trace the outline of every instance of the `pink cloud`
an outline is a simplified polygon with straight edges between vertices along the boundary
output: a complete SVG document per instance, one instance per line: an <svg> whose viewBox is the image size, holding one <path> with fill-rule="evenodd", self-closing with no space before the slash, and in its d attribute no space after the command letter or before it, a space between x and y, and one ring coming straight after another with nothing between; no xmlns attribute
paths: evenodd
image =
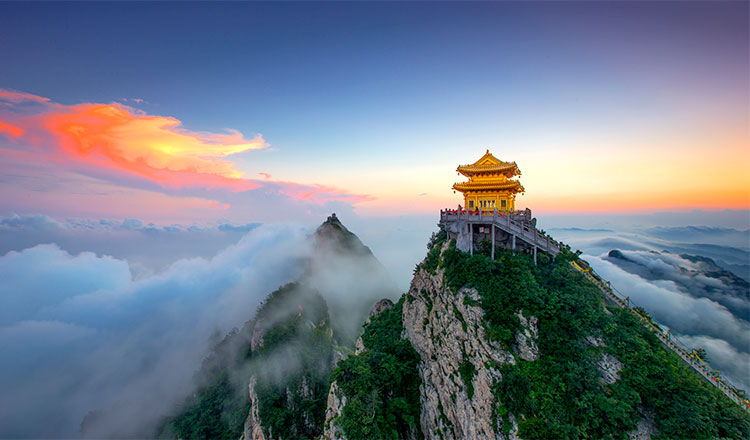
<svg viewBox="0 0 750 440"><path fill-rule="evenodd" d="M211 201L213 202L210 202L211 207L223 210L225 210L229 209L231 205L219 202Z"/></svg>
<svg viewBox="0 0 750 440"><path fill-rule="evenodd" d="M344 190L320 185L273 181L269 173L258 173L264 179L249 179L227 158L234 154L265 148L269 146L260 134L248 139L240 131L229 129L222 133L195 131L185 128L177 118L150 114L119 103L102 104L92 103L65 105L51 102L46 98L25 93L0 89L0 120L0 134L9 136L13 141L0 149L0 160L5 160L8 167L15 163L44 165L47 170L70 171L126 187L147 189L178 197L196 197L204 199L212 209L247 211L254 200L268 201L279 195L292 203L317 204L340 202L351 204L371 200L371 196L351 194ZM29 106L17 110L14 105L26 102L42 103L29 114Z"/></svg>
<svg viewBox="0 0 750 440"><path fill-rule="evenodd" d="M261 135L248 140L237 130L230 130L226 133L193 132L182 127L177 118L149 115L122 104L88 104L70 105L50 104L37 114L20 116L12 123L0 120L0 128L14 137L20 137L26 132L35 132L28 140L35 144L53 144L54 153L69 161L104 169L111 169L145 178L166 187L224 187L238 191L252 189L259 186L246 178L235 168L233 163L222 158L233 154L268 147ZM0 99L12 103L28 101L46 102L45 98L19 92L0 90Z"/></svg>

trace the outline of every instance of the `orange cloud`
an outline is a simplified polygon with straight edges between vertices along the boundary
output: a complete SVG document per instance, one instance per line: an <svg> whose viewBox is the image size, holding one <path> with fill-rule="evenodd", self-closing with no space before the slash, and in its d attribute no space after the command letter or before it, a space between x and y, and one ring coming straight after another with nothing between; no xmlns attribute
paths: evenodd
<svg viewBox="0 0 750 440"><path fill-rule="evenodd" d="M11 137L16 138L21 137L25 132L22 128L0 121L0 134L6 134Z"/></svg>
<svg viewBox="0 0 750 440"><path fill-rule="evenodd" d="M270 180L270 173L258 173L266 179L247 179L227 156L269 146L260 135L248 140L238 130L228 130L224 133L198 132L185 129L177 118L149 114L120 103L103 104L87 103L69 106L50 102L45 98L24 93L0 89L0 132L23 140L14 148L0 149L0 157L26 163L51 163L57 166L70 165L76 172L133 186L133 179L123 177L132 176L153 182L165 189L180 190L180 197L194 193L201 197L222 198L230 197L226 190L235 193L258 189L263 193L280 194L290 199L316 203L332 201L359 202L370 198L328 187ZM27 106L13 104L31 102L42 103L29 114ZM216 200L210 206L228 210L231 205Z"/></svg>
<svg viewBox="0 0 750 440"><path fill-rule="evenodd" d="M121 104L82 104L70 106L52 103L46 98L22 92L0 89L0 103L10 104L10 108L19 103L32 102L43 103L42 110L32 115L16 115L12 123L0 119L0 133L18 138L31 131L28 141L37 144L54 144L59 147L62 158L94 166L100 169L111 169L145 178L167 187L226 187L236 191L257 188L257 184L242 178L243 174L226 157L233 154L268 147L261 135L248 140L239 131L229 130L225 133L194 132L184 129L177 118L150 115ZM54 142L47 142L50 135L54 137Z"/></svg>
<svg viewBox="0 0 750 440"><path fill-rule="evenodd" d="M228 134L200 133L190 132L180 128L181 122L175 118L147 115L120 104L82 104L41 115L41 124L52 134L57 137L64 152L80 160L117 167L125 171L135 173L169 186L183 186L186 182L178 175L171 176L171 172L205 176L201 180L211 181L215 185L219 180L242 178L242 173L235 169L231 162L219 159L229 155L255 149L260 149L268 146L260 135L247 141L240 132L232 130Z"/></svg>

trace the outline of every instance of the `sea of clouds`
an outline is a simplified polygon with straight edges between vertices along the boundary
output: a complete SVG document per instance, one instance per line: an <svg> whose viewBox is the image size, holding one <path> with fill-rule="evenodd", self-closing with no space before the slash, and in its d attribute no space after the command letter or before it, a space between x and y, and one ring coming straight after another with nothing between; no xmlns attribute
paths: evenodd
<svg viewBox="0 0 750 440"><path fill-rule="evenodd" d="M191 391L192 378L209 347L228 331L251 317L261 300L270 292L299 276L303 266L300 262L309 254L307 232L297 226L263 225L254 227L237 241L209 257L178 258L159 271L136 276L128 260L90 252L72 253L55 244L40 244L18 251L8 251L0 259L0 365L0 437L78 437L81 419L91 410L116 415L122 424L152 425ZM124 427L111 426L112 432L125 431ZM115 227L115 238L122 227L122 223ZM158 245L147 247L158 253Z"/></svg>
<svg viewBox="0 0 750 440"><path fill-rule="evenodd" d="M309 253L313 226L217 223L212 225L153 225L136 219L116 220L58 219L48 217L11 215L0 219L0 393L0 437L78 437L82 419L91 411L117 415L111 423L111 432L133 432L127 425L153 426L193 389L193 376L211 347L228 331L248 320L268 293L300 276ZM583 251L583 257L622 294L644 308L686 346L705 349L711 364L737 386L750 390L750 323L747 281L750 276L750 243L748 239L747 212L731 212L725 215L700 213L685 217L666 215L647 221L632 218L598 219L540 217L540 224L554 237ZM437 215L365 219L351 215L341 220L369 246L391 275L399 291L406 291L415 264L424 257L429 234L437 229ZM691 256L711 258L714 264Z"/></svg>
<svg viewBox="0 0 750 440"><path fill-rule="evenodd" d="M690 349L704 348L711 366L719 370L734 386L750 391L750 290L748 283L750 276L750 242L747 229L709 226L657 226L647 225L639 228L550 228L549 233L583 252L582 256L604 279L609 280L620 295L629 297L633 304L642 307L661 325L670 330L680 343Z"/></svg>

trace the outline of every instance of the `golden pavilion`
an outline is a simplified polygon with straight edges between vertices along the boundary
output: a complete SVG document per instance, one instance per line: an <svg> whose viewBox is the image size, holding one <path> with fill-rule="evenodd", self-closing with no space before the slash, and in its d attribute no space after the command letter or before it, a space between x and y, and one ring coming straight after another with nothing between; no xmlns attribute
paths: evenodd
<svg viewBox="0 0 750 440"><path fill-rule="evenodd" d="M468 181L454 184L453 189L464 194L464 207L468 210L484 210L513 211L516 194L525 192L519 181L511 178L522 175L515 162L505 162L496 158L487 150L486 154L473 164L458 166L457 171L468 178Z"/></svg>

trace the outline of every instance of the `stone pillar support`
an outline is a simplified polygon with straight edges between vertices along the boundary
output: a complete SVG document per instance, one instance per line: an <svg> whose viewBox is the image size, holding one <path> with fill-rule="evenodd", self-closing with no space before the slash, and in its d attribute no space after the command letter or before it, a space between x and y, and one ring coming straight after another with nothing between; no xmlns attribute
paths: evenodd
<svg viewBox="0 0 750 440"><path fill-rule="evenodd" d="M491 238L491 258L494 262L495 250L495 227L494 223L490 225L492 229ZM493 212L493 216L494 218L494 214Z"/></svg>
<svg viewBox="0 0 750 440"><path fill-rule="evenodd" d="M474 256L473 255L473 224L469 222L468 224L469 228L470 240L470 255Z"/></svg>

